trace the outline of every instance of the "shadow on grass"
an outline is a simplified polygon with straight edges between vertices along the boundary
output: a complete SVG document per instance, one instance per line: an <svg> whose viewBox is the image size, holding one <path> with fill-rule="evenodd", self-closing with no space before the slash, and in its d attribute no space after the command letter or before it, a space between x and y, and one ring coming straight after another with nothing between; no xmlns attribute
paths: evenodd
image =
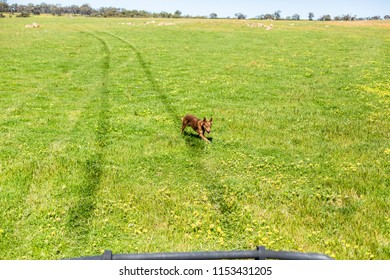
<svg viewBox="0 0 390 280"><path fill-rule="evenodd" d="M189 146L193 146L202 145L202 147L204 143L208 143L202 139L198 134L195 134L190 132L184 131L182 134L185 140L187 145ZM213 140L213 138L211 137L206 137L211 143Z"/></svg>
<svg viewBox="0 0 390 280"><path fill-rule="evenodd" d="M131 43L124 39L116 35L107 32L105 33L113 37L126 44L134 53L136 57L138 62L142 69L147 79L151 85L153 90L157 94L165 108L167 112L171 115L172 119L177 121L181 119L180 118L174 105L172 105L172 101L168 94L164 93L159 84L155 78L154 75L148 66L147 63L143 57L141 52Z"/></svg>

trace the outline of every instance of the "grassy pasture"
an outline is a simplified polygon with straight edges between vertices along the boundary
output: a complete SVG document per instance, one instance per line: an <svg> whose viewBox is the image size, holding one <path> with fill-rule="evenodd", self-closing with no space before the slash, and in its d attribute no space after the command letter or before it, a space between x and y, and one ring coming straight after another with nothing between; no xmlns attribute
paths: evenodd
<svg viewBox="0 0 390 280"><path fill-rule="evenodd" d="M40 16L26 19L0 18L0 259L50 259L101 254L104 249L111 249L114 253L249 249L264 244L268 249L326 253L338 259L390 259L389 177L390 147L390 25L387 21L369 22L273 22L273 30L248 27L246 21L222 20L158 20L154 23L142 24L147 20L81 18ZM180 134L180 118L187 113L214 118L211 144L204 143L188 128L184 136ZM35 22L42 24L40 29L28 29L23 26Z"/></svg>

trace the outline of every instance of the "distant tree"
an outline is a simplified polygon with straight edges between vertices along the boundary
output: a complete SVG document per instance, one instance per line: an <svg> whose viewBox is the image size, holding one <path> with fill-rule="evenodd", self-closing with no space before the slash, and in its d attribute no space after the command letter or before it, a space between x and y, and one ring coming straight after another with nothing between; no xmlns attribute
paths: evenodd
<svg viewBox="0 0 390 280"><path fill-rule="evenodd" d="M40 9L36 6L32 8L32 14L36 15L40 15L41 13L40 14Z"/></svg>
<svg viewBox="0 0 390 280"><path fill-rule="evenodd" d="M293 20L300 20L300 15L299 14L295 14L290 18Z"/></svg>
<svg viewBox="0 0 390 280"><path fill-rule="evenodd" d="M14 3L15 4L11 4L9 7L9 10L12 14L17 12L18 8L18 4Z"/></svg>
<svg viewBox="0 0 390 280"><path fill-rule="evenodd" d="M274 19L276 20L280 20L281 18L281 14L280 16L281 12L279 9L278 11L274 12Z"/></svg>
<svg viewBox="0 0 390 280"><path fill-rule="evenodd" d="M334 17L334 20L339 21L352 21L357 19L357 18L356 14L355 16L352 16L348 14L347 15L337 16Z"/></svg>
<svg viewBox="0 0 390 280"><path fill-rule="evenodd" d="M80 14L80 9L77 5L73 5L69 7L69 10L72 15Z"/></svg>
<svg viewBox="0 0 390 280"><path fill-rule="evenodd" d="M116 8L111 7L107 8L102 7L101 9L100 7L98 14L104 17L112 17L119 16L119 14L120 14L118 9Z"/></svg>
<svg viewBox="0 0 390 280"><path fill-rule="evenodd" d="M63 10L60 6L54 5L53 6L51 9L51 13L52 15L56 15L61 16L63 14Z"/></svg>
<svg viewBox="0 0 390 280"><path fill-rule="evenodd" d="M159 15L159 17L164 18L171 18L172 16L172 14L167 12L161 12Z"/></svg>
<svg viewBox="0 0 390 280"><path fill-rule="evenodd" d="M180 18L182 14L183 13L179 10L176 10L173 16L175 18Z"/></svg>
<svg viewBox="0 0 390 280"><path fill-rule="evenodd" d="M241 13L236 13L235 16L237 19L246 19L247 16Z"/></svg>
<svg viewBox="0 0 390 280"><path fill-rule="evenodd" d="M272 20L274 19L274 15L270 14L265 14L263 19Z"/></svg>
<svg viewBox="0 0 390 280"><path fill-rule="evenodd" d="M386 20L390 20L390 15L385 15L384 18Z"/></svg>
<svg viewBox="0 0 390 280"><path fill-rule="evenodd" d="M369 18L371 20L381 20L381 17L379 16L374 16Z"/></svg>
<svg viewBox="0 0 390 280"><path fill-rule="evenodd" d="M216 13L211 13L209 16L210 19L217 19L218 17Z"/></svg>
<svg viewBox="0 0 390 280"><path fill-rule="evenodd" d="M92 14L93 10L89 4L82 4L84 5L80 6L80 11L81 15L85 15L90 16Z"/></svg>
<svg viewBox="0 0 390 280"><path fill-rule="evenodd" d="M30 13L26 12L27 11L23 11L19 14L15 16L18 17L30 17Z"/></svg>
<svg viewBox="0 0 390 280"><path fill-rule="evenodd" d="M331 16L329 15L324 15L318 19L321 21L331 21Z"/></svg>
<svg viewBox="0 0 390 280"><path fill-rule="evenodd" d="M310 12L308 17L309 17L310 22L312 19L313 21L314 15L314 13Z"/></svg>
<svg viewBox="0 0 390 280"><path fill-rule="evenodd" d="M8 12L9 10L9 6L6 1L0 1L0 12Z"/></svg>

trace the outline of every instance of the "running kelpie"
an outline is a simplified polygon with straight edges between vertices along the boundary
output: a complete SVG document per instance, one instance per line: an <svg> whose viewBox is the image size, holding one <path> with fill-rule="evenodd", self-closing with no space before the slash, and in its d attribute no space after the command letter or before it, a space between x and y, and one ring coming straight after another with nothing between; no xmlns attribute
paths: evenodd
<svg viewBox="0 0 390 280"><path fill-rule="evenodd" d="M205 117L203 120L199 119L192 115L188 114L182 118L182 134L187 126L191 126L198 134L201 138L208 142L210 141L204 136L204 132L210 133L212 124L212 117L208 122Z"/></svg>

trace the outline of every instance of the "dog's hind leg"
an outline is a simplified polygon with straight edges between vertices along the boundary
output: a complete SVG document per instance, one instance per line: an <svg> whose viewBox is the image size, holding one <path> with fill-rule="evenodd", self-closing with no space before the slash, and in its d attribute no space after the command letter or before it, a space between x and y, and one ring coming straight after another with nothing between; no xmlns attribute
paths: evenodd
<svg viewBox="0 0 390 280"><path fill-rule="evenodd" d="M186 119L184 118L183 117L182 124L181 133L184 133L184 129L187 127L188 123Z"/></svg>

